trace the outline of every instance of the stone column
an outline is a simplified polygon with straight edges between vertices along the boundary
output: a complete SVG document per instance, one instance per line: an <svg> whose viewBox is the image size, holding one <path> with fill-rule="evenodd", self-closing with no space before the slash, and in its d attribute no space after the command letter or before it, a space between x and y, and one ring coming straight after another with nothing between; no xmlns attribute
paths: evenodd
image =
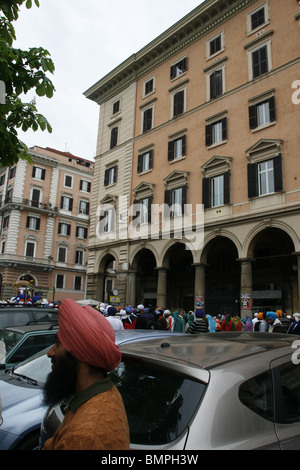
<svg viewBox="0 0 300 470"><path fill-rule="evenodd" d="M297 310L296 309L297 313L300 309L300 253L296 253L297 255L297 264L298 268L297 277L297 295L298 301Z"/></svg>
<svg viewBox="0 0 300 470"><path fill-rule="evenodd" d="M194 303L197 296L203 298L204 303L203 307L205 308L205 267L208 266L204 263L196 263L191 266L194 266L195 270L194 292Z"/></svg>
<svg viewBox="0 0 300 470"><path fill-rule="evenodd" d="M127 300L127 304L135 307L136 305L136 271L134 270L128 270L128 283Z"/></svg>
<svg viewBox="0 0 300 470"><path fill-rule="evenodd" d="M247 314L253 317L253 301L252 294L253 290L252 285L252 264L253 260L249 258L240 259L241 265L241 288L240 292L241 296L240 300L241 302L241 316L245 318ZM247 306L243 308L242 303ZM247 302L249 298L249 305L247 305Z"/></svg>
<svg viewBox="0 0 300 470"><path fill-rule="evenodd" d="M161 307L162 308L167 308L166 301L167 303L167 270L169 269L162 267L158 267L160 268L156 268L158 272L157 289L157 306Z"/></svg>

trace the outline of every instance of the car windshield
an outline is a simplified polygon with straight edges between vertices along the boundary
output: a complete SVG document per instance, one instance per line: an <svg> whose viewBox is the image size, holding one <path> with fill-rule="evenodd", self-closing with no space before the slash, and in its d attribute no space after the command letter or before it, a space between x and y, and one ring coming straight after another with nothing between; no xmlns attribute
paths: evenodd
<svg viewBox="0 0 300 470"><path fill-rule="evenodd" d="M0 364L5 364L6 355L7 355L10 350L17 344L22 337L23 335L20 333L8 330L0 330Z"/></svg>
<svg viewBox="0 0 300 470"><path fill-rule="evenodd" d="M186 429L200 401L205 390L205 385L171 371L161 370L154 367L132 362L126 358L111 374L112 379L122 396L126 410L130 429L130 439L131 443L143 445L151 445L166 444L178 438Z"/></svg>
<svg viewBox="0 0 300 470"><path fill-rule="evenodd" d="M47 348L42 351L16 367L15 367L13 371L14 375L18 375L27 377L41 385L45 383L47 376L51 371L51 361L47 355L47 351L51 348Z"/></svg>

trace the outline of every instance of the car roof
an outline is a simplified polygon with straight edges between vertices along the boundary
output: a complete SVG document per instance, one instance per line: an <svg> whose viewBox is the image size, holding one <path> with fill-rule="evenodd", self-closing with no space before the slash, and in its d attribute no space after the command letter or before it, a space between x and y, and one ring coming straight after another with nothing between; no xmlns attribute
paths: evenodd
<svg viewBox="0 0 300 470"><path fill-rule="evenodd" d="M37 332L54 330L58 330L58 325L49 322L49 323L38 324L24 325L12 327L2 328L0 331L10 331L19 333L24 334L30 332Z"/></svg>
<svg viewBox="0 0 300 470"><path fill-rule="evenodd" d="M121 344L119 347L124 357L130 357L148 362L176 364L186 367L199 368L209 370L218 366L244 358L253 358L262 352L282 350L283 354L292 352L292 343L298 338L292 335L275 333L247 332L219 332L215 333L204 333L196 335L190 335L186 334L178 336L171 336L164 338L125 344Z"/></svg>

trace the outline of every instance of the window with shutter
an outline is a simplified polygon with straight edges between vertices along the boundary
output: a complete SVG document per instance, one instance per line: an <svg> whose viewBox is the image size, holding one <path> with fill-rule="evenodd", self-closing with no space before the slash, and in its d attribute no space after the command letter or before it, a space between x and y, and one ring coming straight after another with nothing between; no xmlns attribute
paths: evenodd
<svg viewBox="0 0 300 470"><path fill-rule="evenodd" d="M115 128L111 129L111 133L110 148L111 149L117 146L118 140L118 127L113 127Z"/></svg>
<svg viewBox="0 0 300 470"><path fill-rule="evenodd" d="M262 101L249 106L249 123L250 129L255 129L262 126L266 126L267 124L274 123L276 119L275 104L275 97L271 95L271 97Z"/></svg>
<svg viewBox="0 0 300 470"><path fill-rule="evenodd" d="M219 96L223 93L223 78L222 73L223 75L223 71L222 69L220 70L215 70L210 76L210 99L213 99Z"/></svg>
<svg viewBox="0 0 300 470"><path fill-rule="evenodd" d="M143 113L143 132L147 132L147 131L152 129L153 109L154 108L147 108Z"/></svg>
<svg viewBox="0 0 300 470"><path fill-rule="evenodd" d="M183 113L184 113L184 90L181 90L173 95L173 116L175 117Z"/></svg>
<svg viewBox="0 0 300 470"><path fill-rule="evenodd" d="M176 78L181 75L185 72L187 71L187 66L188 60L187 62L187 57L185 57L179 61L171 66L170 73L170 78L172 79Z"/></svg>
<svg viewBox="0 0 300 470"><path fill-rule="evenodd" d="M168 142L168 161L173 161L174 159L181 158L186 155L186 135L184 135L180 137Z"/></svg>

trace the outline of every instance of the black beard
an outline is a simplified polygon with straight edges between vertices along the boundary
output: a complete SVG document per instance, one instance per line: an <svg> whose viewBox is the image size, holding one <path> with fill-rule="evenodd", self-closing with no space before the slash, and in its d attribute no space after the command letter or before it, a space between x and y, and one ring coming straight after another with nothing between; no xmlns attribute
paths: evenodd
<svg viewBox="0 0 300 470"><path fill-rule="evenodd" d="M53 361L54 365L54 369L49 374L43 389L43 404L46 406L54 406L69 399L75 394L77 374L77 362L73 355L66 351L65 355L60 357L58 360Z"/></svg>

